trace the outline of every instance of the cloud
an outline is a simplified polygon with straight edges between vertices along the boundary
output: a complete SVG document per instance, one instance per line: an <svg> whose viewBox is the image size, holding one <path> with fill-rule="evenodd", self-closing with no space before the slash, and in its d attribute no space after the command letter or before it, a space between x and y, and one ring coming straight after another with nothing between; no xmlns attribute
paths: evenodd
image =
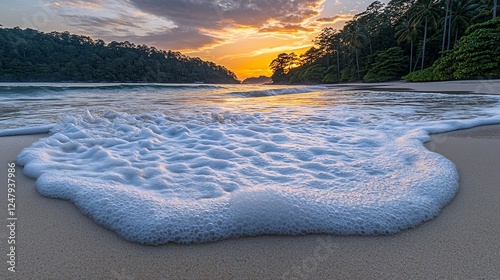
<svg viewBox="0 0 500 280"><path fill-rule="evenodd" d="M181 50L183 51L204 48L219 44L224 41L216 36L214 36L203 32L196 28L182 27L176 27L172 22L156 16L145 13L132 6L125 3L117 3L121 1L99 0L86 1L74 0L70 0L62 2L51 2L50 4L61 18L63 18L66 24L77 28L86 33L108 41L129 41L138 44L145 44L158 47L162 49Z"/></svg>
<svg viewBox="0 0 500 280"><path fill-rule="evenodd" d="M172 0L168 1L160 0L130 0L130 3L140 10L172 21L175 25L180 26L204 29L223 29L229 26L243 26L248 27L261 28L272 20L278 22L286 24L299 24L318 15L324 0L297 0L293 1L287 0Z"/></svg>
<svg viewBox="0 0 500 280"><path fill-rule="evenodd" d="M115 40L131 40L141 42L149 45L153 45L162 49L179 50L188 50L199 49L205 47L210 47L221 43L224 41L219 38L201 33L199 30L194 29L172 28L160 33L153 33L143 36L127 36L123 38L115 38Z"/></svg>
<svg viewBox="0 0 500 280"><path fill-rule="evenodd" d="M256 57L263 55L276 53L287 52L291 52L304 49L306 48L310 48L311 45L309 43L303 44L300 43L290 44L280 46L265 48L261 48L257 50L252 51L248 53L232 54L226 55L219 58L221 60Z"/></svg>
<svg viewBox="0 0 500 280"><path fill-rule="evenodd" d="M348 21L352 19L354 17L351 15L345 14L342 14L331 17L325 17L317 19L316 21L319 22L326 24L331 24L336 23L342 21Z"/></svg>
<svg viewBox="0 0 500 280"><path fill-rule="evenodd" d="M258 31L261 33L272 33L276 32L283 33L296 33L301 31L306 32L310 32L314 31L314 29L308 28L301 25L297 25L287 24L288 25L279 26L275 26L263 28Z"/></svg>
<svg viewBox="0 0 500 280"><path fill-rule="evenodd" d="M146 44L168 49L186 51L205 49L236 40L251 33L268 34L275 36L290 34L301 34L314 32L317 22L312 20L318 16L323 7L324 0L167 0L91 0L87 1L77 0L48 0L50 5L67 24L78 28L81 32L107 40L114 40L119 41L128 40L137 44Z"/></svg>
<svg viewBox="0 0 500 280"><path fill-rule="evenodd" d="M113 18L93 16L83 15L61 15L66 21L69 25L82 27L99 28L108 28L119 27L117 28L129 27L140 28L141 23L144 23L144 20L140 18L136 18L135 20L126 19L124 16L120 17Z"/></svg>
<svg viewBox="0 0 500 280"><path fill-rule="evenodd" d="M71 7L84 8L93 9L97 9L101 8L103 4L102 1L98 0L90 0L86 1L76 0L67 0L65 1L51 1L50 6L55 7L66 7L70 6Z"/></svg>

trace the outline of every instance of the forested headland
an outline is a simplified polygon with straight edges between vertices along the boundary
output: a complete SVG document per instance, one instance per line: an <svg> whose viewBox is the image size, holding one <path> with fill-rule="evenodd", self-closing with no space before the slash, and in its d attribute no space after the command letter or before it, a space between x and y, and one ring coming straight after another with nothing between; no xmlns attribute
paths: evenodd
<svg viewBox="0 0 500 280"><path fill-rule="evenodd" d="M224 67L211 62L204 61L199 58L192 58L177 52L160 50L144 45L135 45L129 42L112 42L108 44L101 40L94 40L90 37L77 35L66 32L58 32L44 33L33 29L7 28L0 28L0 81L7 82L125 82L190 83L196 82L213 83L239 83L235 74Z"/></svg>
<svg viewBox="0 0 500 280"><path fill-rule="evenodd" d="M270 77L264 76L260 76L258 77L254 77L248 78L242 81L242 84L267 84L272 82L272 80Z"/></svg>
<svg viewBox="0 0 500 280"><path fill-rule="evenodd" d="M498 8L498 0L392 0L385 4L375 0L364 12L356 15L340 30L325 27L315 39L313 46L306 52L298 57L295 53L282 53L269 64L273 72L272 78L274 83L334 83L363 81L368 82L381 82L401 79L408 81L430 81L464 79L500 78L500 20L497 16Z"/></svg>

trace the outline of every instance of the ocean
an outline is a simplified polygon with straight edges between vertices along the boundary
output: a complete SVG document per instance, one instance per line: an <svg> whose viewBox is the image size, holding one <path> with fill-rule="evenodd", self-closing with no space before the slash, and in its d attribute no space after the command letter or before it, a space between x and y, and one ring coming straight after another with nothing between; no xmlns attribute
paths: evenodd
<svg viewBox="0 0 500 280"><path fill-rule="evenodd" d="M26 175L37 179L36 188L43 196L68 200L96 222L116 232L128 240L145 244L198 243L238 237L268 234L289 235L320 233L347 235L370 235L393 234L434 218L458 191L458 174L454 164L442 156L426 149L422 144L430 139L429 134L500 122L500 96L429 93L354 91L322 86L171 85L159 84L0 84L0 136L51 132L48 136L22 151L17 160Z"/></svg>

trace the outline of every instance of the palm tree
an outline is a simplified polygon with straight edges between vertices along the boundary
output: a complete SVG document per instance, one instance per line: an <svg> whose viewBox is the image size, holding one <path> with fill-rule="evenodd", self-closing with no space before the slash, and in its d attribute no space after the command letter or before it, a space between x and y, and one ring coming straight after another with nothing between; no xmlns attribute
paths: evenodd
<svg viewBox="0 0 500 280"><path fill-rule="evenodd" d="M413 55L414 43L417 39L419 34L418 29L416 24L412 22L405 19L403 19L401 25L397 26L396 28L396 32L395 36L400 44L404 42L410 43L411 47L410 62L410 69L409 73L412 73L413 59Z"/></svg>
<svg viewBox="0 0 500 280"><path fill-rule="evenodd" d="M424 34L422 56L422 62L421 69L424 70L425 58L426 43L429 26L430 25L436 28L437 24L437 20L439 16L439 12L438 2L435 0L420 0L411 8L412 20L413 22L420 25L420 24L424 23Z"/></svg>
<svg viewBox="0 0 500 280"><path fill-rule="evenodd" d="M444 52L446 37L448 21L448 18L451 17L450 7L451 1L452 0L447 0L446 5L446 11L444 21L443 35L442 44L442 50L440 51Z"/></svg>
<svg viewBox="0 0 500 280"><path fill-rule="evenodd" d="M495 19L497 15L497 4L498 0L494 0L493 13L493 19Z"/></svg>
<svg viewBox="0 0 500 280"><path fill-rule="evenodd" d="M367 38L367 36L365 35L360 27L354 24L348 24L350 25L346 25L345 29L346 31L344 39L347 44L355 50L356 60L358 79L359 80L361 79L360 74L360 70L359 59L358 50L361 49L364 43Z"/></svg>
<svg viewBox="0 0 500 280"><path fill-rule="evenodd" d="M485 17L489 17L492 15L493 19L497 17L497 13L498 5L497 7L498 0L482 0L478 2L479 8L479 12L472 20L473 22L484 21Z"/></svg>
<svg viewBox="0 0 500 280"><path fill-rule="evenodd" d="M449 10L450 12L448 20L448 35L447 50L449 50L450 49L451 39L452 21L453 19L453 6L454 2L455 1L451 0Z"/></svg>
<svg viewBox="0 0 500 280"><path fill-rule="evenodd" d="M328 47L329 53L332 53L332 55L334 51L336 55L337 65L337 78L341 79L340 78L340 54L342 42L342 35L339 31L335 30L333 30L328 39ZM329 62L328 65L329 67Z"/></svg>
<svg viewBox="0 0 500 280"><path fill-rule="evenodd" d="M455 0L455 15L452 22L452 27L455 31L455 41L459 40L458 39L460 29L461 30L465 30L470 24L471 20L479 11L480 5L474 0Z"/></svg>

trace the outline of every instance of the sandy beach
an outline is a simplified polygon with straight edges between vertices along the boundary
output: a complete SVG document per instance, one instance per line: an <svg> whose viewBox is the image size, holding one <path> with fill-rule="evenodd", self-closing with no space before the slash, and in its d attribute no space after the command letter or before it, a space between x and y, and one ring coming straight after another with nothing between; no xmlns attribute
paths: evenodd
<svg viewBox="0 0 500 280"><path fill-rule="evenodd" d="M349 90L363 90L384 91L407 92L430 92L453 93L460 93L465 94L469 93L484 94L500 94L500 80L461 80L459 81L427 82L423 83L411 83L399 81L400 82L376 83L359 83L335 85L331 86L337 88L338 87Z"/></svg>
<svg viewBox="0 0 500 280"><path fill-rule="evenodd" d="M457 165L461 177L459 193L437 218L414 228L395 235L370 237L314 235L300 236L266 236L246 238L196 245L145 246L125 241L114 233L94 223L69 202L42 197L36 192L34 180L23 176L21 166L16 169L16 209L18 219L16 229L16 273L8 272L6 266L8 244L6 238L9 234L5 228L0 232L4 245L4 268L1 272L0 279L32 279L35 275L39 279L438 279L500 279L500 223L498 219L500 190L500 148L500 125L481 127L433 136L433 141L425 145L431 150L443 154ZM0 137L2 171L0 177L1 182L7 181L7 163L13 161L21 150L44 135ZM1 206L5 224L7 216L7 191L3 187Z"/></svg>

